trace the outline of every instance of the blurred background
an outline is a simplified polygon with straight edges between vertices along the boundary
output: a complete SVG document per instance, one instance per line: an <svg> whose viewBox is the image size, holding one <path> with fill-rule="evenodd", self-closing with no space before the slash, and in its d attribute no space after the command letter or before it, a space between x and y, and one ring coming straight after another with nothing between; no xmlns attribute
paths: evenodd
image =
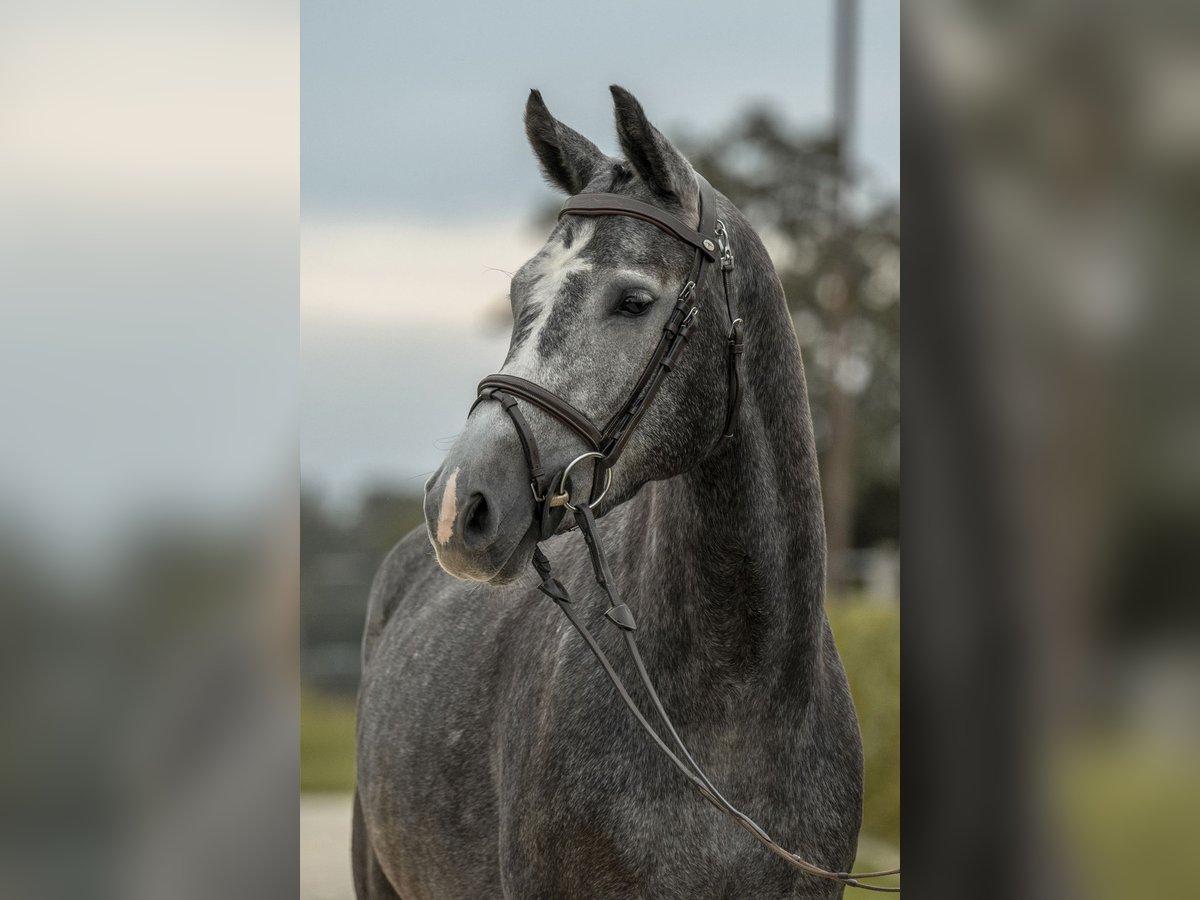
<svg viewBox="0 0 1200 900"><path fill-rule="evenodd" d="M461 427L480 378L500 365L509 341L508 277L543 244L562 197L545 186L525 139L522 114L530 88L540 88L553 114L618 156L608 84L625 85L711 182L742 208L767 242L785 285L805 355L823 473L831 549L831 612L856 695L869 756L864 866L894 865L899 843L899 248L899 11L894 4L752 2L737 6L704 1L687 8L618 1L594 16L567 15L560 6L526 2L466 10L453 3L412 10L379 0L355 6L306 3L303 17L301 415L302 719L302 889L311 897L347 897L345 841L353 776L353 708L367 595L374 570L401 535L422 524L422 487Z"/></svg>
<svg viewBox="0 0 1200 900"><path fill-rule="evenodd" d="M926 896L1191 898L1200 796L1200 354L1198 288L1200 23L1189 3L909 1L901 22L888 0L862 2L842 44L833 3L708 5L688 17L620 5L582 20L559 5L509 5L504 15L445 4L406 15L378 4L303 4L305 55L300 61L300 9L274 0L183 2L49 0L0 6L0 842L0 897L288 897L298 893L296 780L307 790L300 857L307 896L346 896L345 793L354 777L348 739L365 580L388 545L415 521L411 498L462 420L476 378L502 358L505 275L538 246L554 198L540 186L519 125L526 90L540 86L555 113L611 150L607 84L621 82L765 232L785 279L812 378L834 557L829 607L850 672L869 751L866 856L890 857L898 830L897 653L894 343L898 313L898 89L904 93L903 168L908 191L904 505L905 866L910 890ZM295 738L303 693L302 774Z"/></svg>
<svg viewBox="0 0 1200 900"><path fill-rule="evenodd" d="M1200 20L1194 3L1002 3L917 0L906 5L903 154L907 209L904 425L904 630L906 886L914 896L1180 898L1198 895L1191 860L1200 841L1200 259Z"/></svg>
<svg viewBox="0 0 1200 900"><path fill-rule="evenodd" d="M0 898L260 898L296 895L297 662L298 188L298 22L292 5L266 0L166 4L148 1L0 3L0 624Z"/></svg>

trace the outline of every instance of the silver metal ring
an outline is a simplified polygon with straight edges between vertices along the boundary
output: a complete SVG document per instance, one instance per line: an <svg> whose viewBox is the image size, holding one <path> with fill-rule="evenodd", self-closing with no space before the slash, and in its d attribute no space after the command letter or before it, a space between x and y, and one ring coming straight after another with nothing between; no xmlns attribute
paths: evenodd
<svg viewBox="0 0 1200 900"><path fill-rule="evenodd" d="M582 461L589 458L604 459L604 454L594 451L589 451L577 457L567 465L560 476L558 493L570 497L567 488L567 481L572 468ZM593 509L601 502L611 486L612 476L612 469L605 469L606 477L605 484L600 496L586 504ZM577 511L577 507L571 504L568 499L563 504L571 511Z"/></svg>

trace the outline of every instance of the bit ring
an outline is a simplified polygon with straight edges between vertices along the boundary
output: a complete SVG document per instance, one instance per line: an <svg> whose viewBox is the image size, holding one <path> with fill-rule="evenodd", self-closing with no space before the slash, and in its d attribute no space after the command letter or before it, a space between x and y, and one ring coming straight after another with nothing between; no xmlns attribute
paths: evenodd
<svg viewBox="0 0 1200 900"><path fill-rule="evenodd" d="M594 451L589 451L573 459L564 469L559 478L559 489L557 496L563 497L563 505L573 512L577 511L577 507L571 504L567 483L571 470L580 462L588 458L605 459L604 454ZM612 469L605 469L606 476L604 487L599 496L585 505L593 509L601 502L611 486L612 478Z"/></svg>

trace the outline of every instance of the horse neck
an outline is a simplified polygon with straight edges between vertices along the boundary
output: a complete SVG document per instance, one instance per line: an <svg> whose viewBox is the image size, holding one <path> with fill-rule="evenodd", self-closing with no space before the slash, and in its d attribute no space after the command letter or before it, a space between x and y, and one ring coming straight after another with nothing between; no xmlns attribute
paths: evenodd
<svg viewBox="0 0 1200 900"><path fill-rule="evenodd" d="M783 690L802 701L820 663L824 624L825 541L820 486L802 364L792 324L777 280L768 262L743 274L737 285L743 314L749 324L743 364L744 402L735 436L721 441L693 471L646 487L647 500L635 524L649 539L633 542L646 563L638 567L642 638L657 659L661 674L673 680L677 702L703 702L707 686L752 685L755 691Z"/></svg>

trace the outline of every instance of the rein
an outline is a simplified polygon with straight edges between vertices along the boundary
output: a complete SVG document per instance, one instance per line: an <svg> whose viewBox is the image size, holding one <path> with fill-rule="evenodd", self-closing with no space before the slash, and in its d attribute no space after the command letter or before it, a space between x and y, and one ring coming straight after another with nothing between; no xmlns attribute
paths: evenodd
<svg viewBox="0 0 1200 900"><path fill-rule="evenodd" d="M706 800L737 823L773 853L806 874L856 888L880 892L900 892L900 888L867 884L862 881L900 874L900 868L868 873L833 872L809 862L780 845L720 793L687 749L673 725L646 670L635 640L637 625L631 609L623 602L600 541L593 511L611 486L612 469L633 431L677 361L695 327L700 308L691 300L706 263L719 263L729 329L727 340L727 402L722 437L732 437L742 397L740 361L744 346L743 323L737 312L736 295L730 291L729 274L735 264L725 224L717 218L714 190L699 174L699 228L693 229L677 217L636 199L603 193L577 195L568 199L558 215L625 216L647 222L695 248L692 266L658 342L627 401L601 428L567 401L542 386L517 376L496 373L481 380L472 410L486 399L499 402L515 427L528 465L540 537L531 561L541 580L539 589L557 605L588 646L638 725L668 760ZM574 611L567 589L557 580L539 543L554 534L567 509L571 510L588 549L595 579L609 603L604 617L621 632L626 650L675 750L659 734L634 701L594 636ZM535 405L578 434L591 449L574 459L556 476L547 480L534 435L518 405L518 399ZM570 472L578 463L594 459L591 498L572 505L569 491ZM600 472L604 475L603 487L596 493Z"/></svg>

